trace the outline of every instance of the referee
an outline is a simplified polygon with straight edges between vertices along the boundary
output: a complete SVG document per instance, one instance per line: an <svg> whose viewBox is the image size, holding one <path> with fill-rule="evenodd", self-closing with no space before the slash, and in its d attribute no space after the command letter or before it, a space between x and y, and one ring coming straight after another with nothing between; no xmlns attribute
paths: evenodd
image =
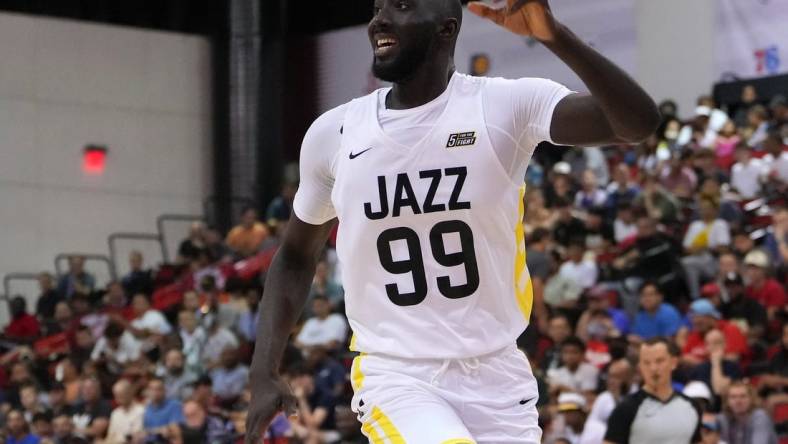
<svg viewBox="0 0 788 444"><path fill-rule="evenodd" d="M700 443L701 412L687 396L673 390L670 376L678 363L679 351L675 345L665 338L657 337L642 343L639 354L639 368L644 382L641 390L623 399L613 411L608 420L608 427L605 436L605 444L677 444Z"/></svg>

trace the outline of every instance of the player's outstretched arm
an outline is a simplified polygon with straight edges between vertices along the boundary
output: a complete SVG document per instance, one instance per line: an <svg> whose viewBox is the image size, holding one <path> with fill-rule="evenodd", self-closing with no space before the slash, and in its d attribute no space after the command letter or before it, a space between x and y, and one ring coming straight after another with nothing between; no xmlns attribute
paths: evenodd
<svg viewBox="0 0 788 444"><path fill-rule="evenodd" d="M261 304L261 311L254 354L250 374L252 397L247 419L246 444L259 444L263 433L276 414L282 410L288 414L295 411L295 400L286 382L282 380L279 371L280 363L289 337L304 307L318 260L336 220L320 225L310 225L293 215L288 224L280 246L269 269Z"/></svg>
<svg viewBox="0 0 788 444"><path fill-rule="evenodd" d="M557 143L569 145L592 145L617 142L639 142L651 135L659 124L660 118L656 105L649 95L628 75L620 68L574 35L569 29L554 18L547 0L508 0L506 8L495 9L478 2L469 3L469 9L474 13L488 19L516 34L534 37L539 40L574 71L589 89L590 94L573 94L563 99L555 109L551 126L551 138Z"/></svg>

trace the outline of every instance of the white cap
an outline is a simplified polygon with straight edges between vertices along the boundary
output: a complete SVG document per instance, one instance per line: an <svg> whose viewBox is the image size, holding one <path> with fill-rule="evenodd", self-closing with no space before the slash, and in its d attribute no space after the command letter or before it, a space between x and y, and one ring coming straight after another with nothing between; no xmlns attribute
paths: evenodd
<svg viewBox="0 0 788 444"><path fill-rule="evenodd" d="M700 106L696 107L695 112L696 116L710 116L711 114L711 108L707 106Z"/></svg>
<svg viewBox="0 0 788 444"><path fill-rule="evenodd" d="M706 383L699 381L691 381L685 386L683 390L683 394L691 398L697 398L704 399L708 401L712 401L712 395L710 390Z"/></svg>
<svg viewBox="0 0 788 444"><path fill-rule="evenodd" d="M557 163L556 163L553 168L553 172L560 174L568 175L571 174L571 167L568 162L562 161Z"/></svg>
<svg viewBox="0 0 788 444"><path fill-rule="evenodd" d="M761 268L768 268L770 260L766 253L761 250L756 249L751 251L745 256L744 261L744 265L750 265L755 266Z"/></svg>
<svg viewBox="0 0 788 444"><path fill-rule="evenodd" d="M558 400L558 411L561 412L577 410L586 410L586 400L584 396L580 394L572 392L564 392L559 395Z"/></svg>

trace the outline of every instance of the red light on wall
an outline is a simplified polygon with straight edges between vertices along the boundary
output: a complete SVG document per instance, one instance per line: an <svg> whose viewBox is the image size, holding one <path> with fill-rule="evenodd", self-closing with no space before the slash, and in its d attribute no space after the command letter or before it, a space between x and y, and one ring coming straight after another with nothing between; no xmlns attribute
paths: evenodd
<svg viewBox="0 0 788 444"><path fill-rule="evenodd" d="M107 151L107 146L89 145L84 148L83 155L83 170L86 174L95 175L100 175L104 173Z"/></svg>

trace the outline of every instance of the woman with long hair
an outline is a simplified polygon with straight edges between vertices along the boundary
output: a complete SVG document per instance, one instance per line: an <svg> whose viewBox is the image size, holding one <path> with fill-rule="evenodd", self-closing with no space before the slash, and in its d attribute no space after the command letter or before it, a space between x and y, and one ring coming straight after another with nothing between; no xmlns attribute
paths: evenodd
<svg viewBox="0 0 788 444"><path fill-rule="evenodd" d="M744 382L738 381L731 384L724 398L723 404L724 408L719 418L721 429L721 439L730 444L774 444L778 442L774 425L766 411L758 407L758 399L752 386Z"/></svg>

